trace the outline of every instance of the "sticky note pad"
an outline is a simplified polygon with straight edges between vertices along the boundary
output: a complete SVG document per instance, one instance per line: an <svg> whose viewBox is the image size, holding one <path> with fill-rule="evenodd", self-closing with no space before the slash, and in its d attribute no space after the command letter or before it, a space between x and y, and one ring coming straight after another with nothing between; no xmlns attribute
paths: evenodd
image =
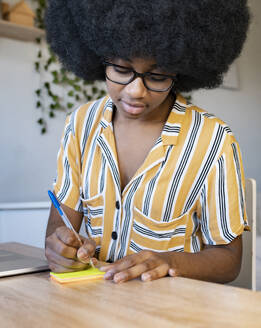
<svg viewBox="0 0 261 328"><path fill-rule="evenodd" d="M96 268L91 267L85 270L72 272L62 273L58 273L50 272L50 275L53 280L57 282L62 284L67 283L81 281L94 280L98 279L102 279L105 273Z"/></svg>

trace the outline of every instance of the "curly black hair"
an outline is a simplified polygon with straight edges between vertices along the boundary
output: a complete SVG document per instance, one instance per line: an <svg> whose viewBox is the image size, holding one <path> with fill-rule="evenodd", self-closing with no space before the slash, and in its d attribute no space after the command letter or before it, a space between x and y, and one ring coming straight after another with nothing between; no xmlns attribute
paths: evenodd
<svg viewBox="0 0 261 328"><path fill-rule="evenodd" d="M176 84L176 91L189 91L201 88L214 88L221 84L223 75L228 69L230 64L239 56L246 38L250 15L246 0L127 0L49 0L45 18L47 38L52 50L56 53L64 66L78 76L88 81L105 80L103 63L104 59L119 58L124 59L138 57L155 59L159 68L166 72L179 75Z"/></svg>

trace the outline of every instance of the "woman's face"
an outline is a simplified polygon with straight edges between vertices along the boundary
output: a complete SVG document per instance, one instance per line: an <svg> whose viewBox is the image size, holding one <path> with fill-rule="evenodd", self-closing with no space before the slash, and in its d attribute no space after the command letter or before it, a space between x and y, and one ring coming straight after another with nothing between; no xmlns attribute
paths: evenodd
<svg viewBox="0 0 261 328"><path fill-rule="evenodd" d="M111 81L107 78L106 81L108 92L117 109L117 114L121 115L122 118L149 120L158 120L165 119L167 114L168 114L173 102L173 98L171 95L170 90L162 92L159 92L148 90L139 76L130 83L126 85L122 85ZM151 59L134 58L129 60L117 59L109 60L110 63L122 66L134 70L139 73L143 73L148 72L162 74L168 74L158 69L155 61ZM113 66L107 69L115 70Z"/></svg>

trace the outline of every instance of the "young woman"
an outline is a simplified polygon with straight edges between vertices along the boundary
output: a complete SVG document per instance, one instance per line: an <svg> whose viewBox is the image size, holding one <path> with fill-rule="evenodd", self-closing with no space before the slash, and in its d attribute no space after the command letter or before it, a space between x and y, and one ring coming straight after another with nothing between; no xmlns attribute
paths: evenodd
<svg viewBox="0 0 261 328"><path fill-rule="evenodd" d="M186 277L224 283L235 279L240 269L242 246L241 234L248 229L244 198L244 176L239 146L228 126L222 120L187 102L179 92L216 87L222 82L222 75L241 51L246 35L249 19L248 9L245 0L200 1L196 0L128 1L74 1L50 0L46 16L47 38L53 50L67 68L86 80L106 80L108 95L100 100L88 103L75 110L67 119L59 153L54 191L75 228L79 231L83 218L89 239L82 236L84 244L81 248L73 233L64 226L55 209L51 208L46 237L46 254L51 270L58 272L78 270L88 267L90 257L112 263L103 268L106 272L105 277L118 283L139 277L144 281L155 279L169 275Z"/></svg>

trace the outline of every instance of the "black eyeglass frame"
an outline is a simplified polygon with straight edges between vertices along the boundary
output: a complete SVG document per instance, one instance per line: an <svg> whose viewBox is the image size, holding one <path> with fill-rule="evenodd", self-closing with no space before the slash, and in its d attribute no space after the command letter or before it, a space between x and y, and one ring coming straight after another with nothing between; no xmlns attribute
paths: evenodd
<svg viewBox="0 0 261 328"><path fill-rule="evenodd" d="M173 87L175 82L176 82L177 78L176 76L163 74L147 72L143 73L139 73L134 70L134 69L119 65L104 61L103 64L105 67L105 68L108 66L118 67L124 69L129 69L130 72L134 73L133 77L127 82L126 83L120 82L115 81L110 79L106 73L106 69L105 70L105 75L108 80L114 83L116 83L122 85L127 85L134 81L137 77L140 77L142 80L144 85L148 90L156 92L165 92L169 90ZM151 88L147 86L145 79L146 76L160 76L170 78L172 79L172 83L171 84L168 88L161 90L156 90Z"/></svg>

